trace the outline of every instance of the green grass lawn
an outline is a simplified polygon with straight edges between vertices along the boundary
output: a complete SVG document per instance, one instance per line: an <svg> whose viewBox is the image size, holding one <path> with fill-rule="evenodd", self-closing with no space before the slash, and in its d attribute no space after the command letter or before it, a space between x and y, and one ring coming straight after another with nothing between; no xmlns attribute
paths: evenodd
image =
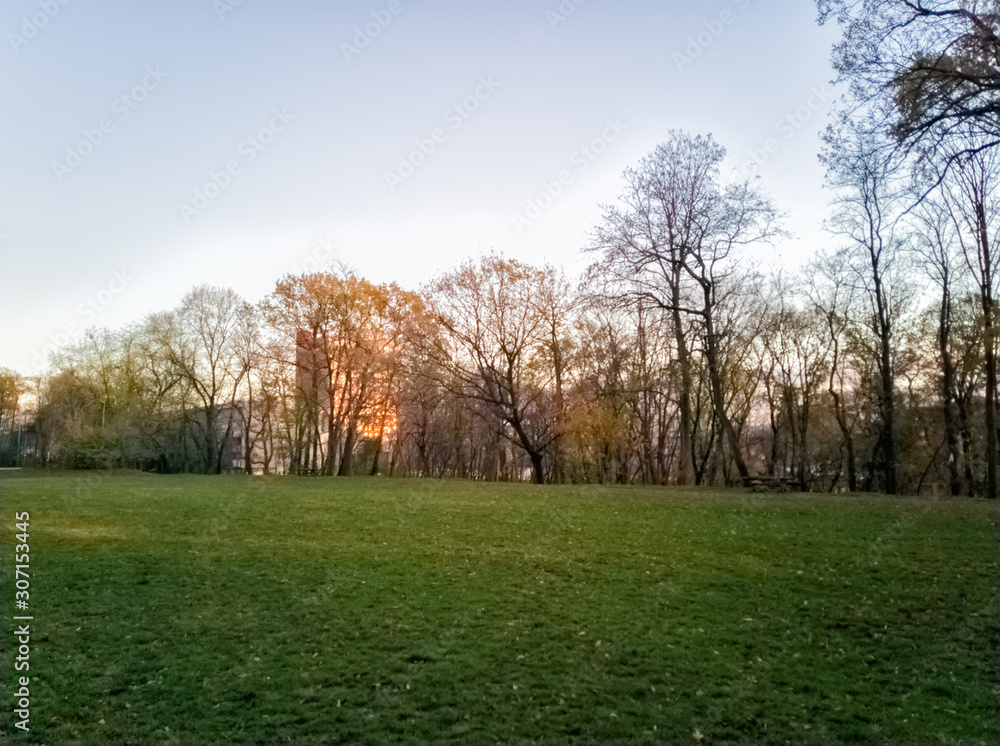
<svg viewBox="0 0 1000 746"><path fill-rule="evenodd" d="M302 479L5 472L1 476L3 581L1 741L48 743L430 743L651 744L1000 743L999 506L984 501L781 495L602 487L559 487L384 479ZM13 728L14 511L30 511L31 729L26 736Z"/></svg>

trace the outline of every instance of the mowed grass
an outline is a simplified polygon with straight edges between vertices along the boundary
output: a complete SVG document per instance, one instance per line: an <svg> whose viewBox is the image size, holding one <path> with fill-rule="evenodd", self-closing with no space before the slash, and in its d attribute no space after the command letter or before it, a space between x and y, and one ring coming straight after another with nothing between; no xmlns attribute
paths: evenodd
<svg viewBox="0 0 1000 746"><path fill-rule="evenodd" d="M998 508L986 501L779 495L604 487L551 487L414 480L260 478L9 472L1 474L3 562L2 739L48 743L329 743L754 744L899 743L994 744L1000 742ZM12 561L15 510L31 512L31 730L27 737L13 728Z"/></svg>

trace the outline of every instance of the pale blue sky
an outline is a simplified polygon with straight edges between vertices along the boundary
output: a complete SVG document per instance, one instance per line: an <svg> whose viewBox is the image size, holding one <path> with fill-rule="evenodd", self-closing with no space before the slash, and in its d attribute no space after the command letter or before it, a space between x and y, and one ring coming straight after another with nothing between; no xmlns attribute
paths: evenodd
<svg viewBox="0 0 1000 746"><path fill-rule="evenodd" d="M173 306L187 288L204 282L229 285L255 302L282 276L333 254L370 279L416 288L436 273L483 249L580 270L588 232L620 190L620 175L676 128L711 134L729 150L734 167L772 139L772 154L756 169L797 234L767 256L792 265L827 240L820 227L828 200L816 156L830 98L829 50L836 29L816 27L814 2L804 0L685 2L631 0L567 2L518 0L493 4L399 0L356 2L237 0L8 0L0 11L0 169L0 319L0 365L31 372L43 349L90 322L114 327ZM392 18L358 53L343 50L374 15ZM563 176L558 196L532 220L525 218L527 205ZM194 216L195 191L212 183L212 172L224 187ZM689 65L678 58L698 35L709 43ZM321 248L323 237L336 238L338 249Z"/></svg>

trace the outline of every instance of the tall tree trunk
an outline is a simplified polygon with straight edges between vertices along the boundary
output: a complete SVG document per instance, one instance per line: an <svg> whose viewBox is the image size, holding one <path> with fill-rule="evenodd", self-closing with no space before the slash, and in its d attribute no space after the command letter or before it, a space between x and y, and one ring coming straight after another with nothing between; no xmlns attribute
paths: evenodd
<svg viewBox="0 0 1000 746"><path fill-rule="evenodd" d="M243 436L244 444L244 472L249 475L253 475L253 465L252 461L253 453L253 441L251 437L252 419L252 410L253 392L252 385L248 389L247 406Z"/></svg>
<svg viewBox="0 0 1000 746"><path fill-rule="evenodd" d="M941 392L942 396L945 437L948 448L949 491L952 496L960 496L962 489L962 466L963 456L959 436L955 399L955 375L954 364L951 353L951 323L952 305L947 267L943 279L943 290L939 312L938 344L942 362Z"/></svg>
<svg viewBox="0 0 1000 746"><path fill-rule="evenodd" d="M203 455L202 457L204 461L203 469L206 474L210 473L214 465L217 434L216 429L217 425L216 421L217 417L216 413L214 400L210 398L205 409L205 416L206 428L204 436Z"/></svg>
<svg viewBox="0 0 1000 746"><path fill-rule="evenodd" d="M528 453L532 465L533 479L535 483L540 485L545 483L542 454L533 451Z"/></svg>
<svg viewBox="0 0 1000 746"><path fill-rule="evenodd" d="M222 467L223 457L232 432L232 427L234 416L235 401L231 401L229 408L229 415L227 419L227 425L222 437L221 442L218 443L215 456L216 459L215 474L222 474Z"/></svg>
<svg viewBox="0 0 1000 746"><path fill-rule="evenodd" d="M963 453L968 454L972 452L973 444L973 437L970 423L969 402L967 397L963 396L958 398L958 429L960 433ZM971 459L967 458L964 461L964 474L966 490L969 497L975 496L975 482Z"/></svg>
<svg viewBox="0 0 1000 746"><path fill-rule="evenodd" d="M881 423L880 446L885 483L885 494L894 495L898 493L897 474L897 457L895 439L895 416L894 375L891 356L892 326L880 268L878 262L878 253L871 251L876 309L875 323L880 346L879 369L881 387L880 394Z"/></svg>
<svg viewBox="0 0 1000 746"><path fill-rule="evenodd" d="M337 475L341 477L350 475L353 469L353 456L356 438L356 424L353 420L353 418L349 418L346 429L340 466Z"/></svg>
<svg viewBox="0 0 1000 746"><path fill-rule="evenodd" d="M331 386L329 389L329 399L327 419L327 454L324 472L326 476L332 476L334 473L334 467L336 459L336 453L337 439L334 434L337 424L333 403L335 399L335 389Z"/></svg>
<svg viewBox="0 0 1000 746"><path fill-rule="evenodd" d="M672 316L677 355L677 362L680 372L679 408L680 412L677 485L688 485L694 483L694 456L692 438L693 422L691 404L691 395L692 381L690 357L683 325L683 319L680 307L679 279L672 288L673 302Z"/></svg>
<svg viewBox="0 0 1000 746"><path fill-rule="evenodd" d="M184 474L188 474L188 456L187 433L187 419L186 404L182 406L181 428L180 433L183 469Z"/></svg>
<svg viewBox="0 0 1000 746"><path fill-rule="evenodd" d="M976 205L979 230L979 245L981 267L980 290L983 309L985 358L986 364L986 393L985 410L987 449L987 498L998 499L998 438L996 413L998 388L997 371L995 314L996 309L993 294L993 272L989 228L984 206L981 202Z"/></svg>
<svg viewBox="0 0 1000 746"><path fill-rule="evenodd" d="M565 416L564 373L564 363L561 344L558 338L557 329L553 325L551 342L553 354L553 364L555 380L556 420L557 433L552 445L553 480L557 483L563 483L565 479L565 470L561 435L564 431L565 425L564 421Z"/></svg>
<svg viewBox="0 0 1000 746"><path fill-rule="evenodd" d="M845 448L847 452L848 489L852 492L857 492L857 469L853 435L847 419L846 411L842 396L836 389L836 375L838 363L838 351L835 344L834 356L830 374L828 391L834 403L834 411L838 426L841 431Z"/></svg>
<svg viewBox="0 0 1000 746"><path fill-rule="evenodd" d="M379 463L382 450L383 441L383 437L381 434L376 440L372 467L369 473L370 476L378 476L379 470Z"/></svg>
<svg viewBox="0 0 1000 746"><path fill-rule="evenodd" d="M304 433L304 429L300 424L296 429L292 460L292 473L300 476L303 472L304 444L303 439Z"/></svg>
<svg viewBox="0 0 1000 746"><path fill-rule="evenodd" d="M703 285L705 303L704 314L706 337L705 352L709 373L712 401L722 433L720 443L724 441L728 444L731 456L742 480L748 479L750 475L739 445L737 433L725 410L725 399L723 390L719 342L719 337L715 330L713 314L713 283L704 280Z"/></svg>
<svg viewBox="0 0 1000 746"><path fill-rule="evenodd" d="M773 364L771 368L763 377L768 407L770 436L770 442L766 458L766 469L768 476L773 477L777 476L777 469L779 449L780 423L778 409L773 389L773 375L774 369Z"/></svg>
<svg viewBox="0 0 1000 746"><path fill-rule="evenodd" d="M797 468L799 462L801 446L799 439L800 416L797 398L797 394L794 389L794 385L786 382L782 387L782 397L785 403L785 409L787 417L787 424L790 436L790 453L786 452L783 462L782 476L786 475L792 468Z"/></svg>
<svg viewBox="0 0 1000 746"><path fill-rule="evenodd" d="M897 455L895 437L895 419L894 378L890 358L888 332L882 340L883 347L881 364L883 368L882 378L883 424L882 448L885 477L885 488L886 494L893 495L898 494L897 471Z"/></svg>
<svg viewBox="0 0 1000 746"><path fill-rule="evenodd" d="M533 481L537 484L544 484L545 478L543 464L543 453L535 448L530 438L524 429L519 417L515 415L509 419L509 423L512 427L517 435L523 449L528 456L532 466ZM512 408L515 413L517 412L516 404L512 401Z"/></svg>
<svg viewBox="0 0 1000 746"><path fill-rule="evenodd" d="M987 498L998 499L998 444L997 419L996 415L998 382L997 377L996 337L994 305L991 291L987 285L983 293L986 378L985 414L987 461Z"/></svg>
<svg viewBox="0 0 1000 746"><path fill-rule="evenodd" d="M800 484L801 489L809 491L810 487L807 483L807 475L810 471L809 466L808 439L809 423L811 386L805 386L802 395L802 402L799 413L800 423L799 441L800 451L800 457L798 461L797 478Z"/></svg>
<svg viewBox="0 0 1000 746"><path fill-rule="evenodd" d="M309 472L312 476L318 472L321 458L320 450L321 440L319 413L316 411L312 426Z"/></svg>
<svg viewBox="0 0 1000 746"><path fill-rule="evenodd" d="M362 376L362 381L357 394L356 401L350 411L347 421L342 459L338 476L348 476L353 472L354 451L362 409L366 399L367 383L366 377Z"/></svg>
<svg viewBox="0 0 1000 746"><path fill-rule="evenodd" d="M379 463L383 447L383 440L385 435L386 419L384 412L380 417L379 433L376 440L375 449L372 467L370 471L370 476L378 476L379 470Z"/></svg>

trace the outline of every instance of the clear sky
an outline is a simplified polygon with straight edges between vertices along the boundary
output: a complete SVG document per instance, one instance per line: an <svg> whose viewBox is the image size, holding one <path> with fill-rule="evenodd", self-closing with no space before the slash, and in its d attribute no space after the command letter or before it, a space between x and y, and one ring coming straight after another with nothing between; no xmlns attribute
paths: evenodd
<svg viewBox="0 0 1000 746"><path fill-rule="evenodd" d="M280 276L341 260L374 282L393 281L412 289L468 256L492 249L522 260L560 264L573 274L587 264L580 251L606 203L619 193L621 172L655 147L674 128L711 134L730 151L730 169L756 159L755 172L789 218L785 226L795 235L768 253L768 259L794 266L828 239L821 229L828 199L816 155L832 94L829 55L836 28L818 28L811 0L615 0L509 0L503 3L391 0L344 2L312 0L6 0L0 12L0 319L0 366L32 373L46 348L75 337L86 324L115 327L174 306L188 288L203 283L231 286L253 302L267 294Z"/></svg>

